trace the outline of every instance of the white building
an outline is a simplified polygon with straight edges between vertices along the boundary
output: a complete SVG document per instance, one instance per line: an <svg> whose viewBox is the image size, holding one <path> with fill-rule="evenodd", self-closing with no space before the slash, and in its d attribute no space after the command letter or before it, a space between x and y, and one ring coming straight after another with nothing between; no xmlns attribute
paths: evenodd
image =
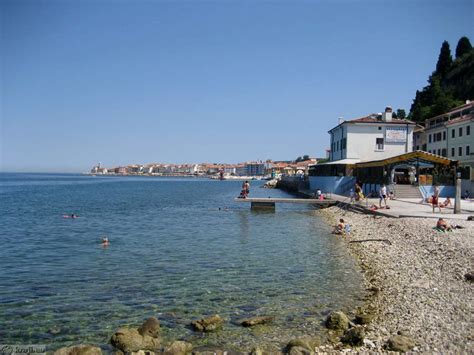
<svg viewBox="0 0 474 355"><path fill-rule="evenodd" d="M347 163L347 164L366 161L379 160L406 153L412 151L413 143L413 132L416 125L413 121L392 118L392 108L388 106L383 114L374 114L364 117L347 121L340 120L339 124L328 132L330 135L330 146L329 159L331 162L336 161L341 161L341 164Z"/></svg>

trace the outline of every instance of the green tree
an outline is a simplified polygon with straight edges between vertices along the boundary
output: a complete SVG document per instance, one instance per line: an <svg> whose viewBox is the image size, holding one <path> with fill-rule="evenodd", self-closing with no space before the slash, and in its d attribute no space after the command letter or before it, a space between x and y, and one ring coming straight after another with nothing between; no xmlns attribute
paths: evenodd
<svg viewBox="0 0 474 355"><path fill-rule="evenodd" d="M309 155L303 155L302 160L305 161L310 160L310 159Z"/></svg>
<svg viewBox="0 0 474 355"><path fill-rule="evenodd" d="M443 78L444 78L446 74L450 69L453 61L449 44L447 41L444 41L441 47L441 48L436 67L436 74L437 74Z"/></svg>
<svg viewBox="0 0 474 355"><path fill-rule="evenodd" d="M468 38L466 37L461 37L457 45L455 54L456 56L456 58L460 58L464 55L468 53L472 50L472 46Z"/></svg>
<svg viewBox="0 0 474 355"><path fill-rule="evenodd" d="M404 109L397 109L396 114L398 119L405 119L406 117L406 113Z"/></svg>

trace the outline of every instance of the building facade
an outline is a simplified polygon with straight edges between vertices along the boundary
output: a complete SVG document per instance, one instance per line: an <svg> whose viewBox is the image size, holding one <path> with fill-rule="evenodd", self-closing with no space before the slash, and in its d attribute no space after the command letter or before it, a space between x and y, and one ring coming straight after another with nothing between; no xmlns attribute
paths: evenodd
<svg viewBox="0 0 474 355"><path fill-rule="evenodd" d="M329 158L330 162L342 160L355 162L364 161L378 160L406 153L411 152L413 147L413 132L416 126L414 122L407 120L394 119L392 116L392 109L388 106L383 114L374 114L364 117L347 121L342 121L335 127L329 131L330 137L330 147Z"/></svg>

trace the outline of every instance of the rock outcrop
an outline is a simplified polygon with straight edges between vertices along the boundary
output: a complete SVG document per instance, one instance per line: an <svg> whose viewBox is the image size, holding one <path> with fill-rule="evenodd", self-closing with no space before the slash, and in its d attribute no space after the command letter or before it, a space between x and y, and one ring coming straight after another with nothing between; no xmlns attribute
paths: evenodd
<svg viewBox="0 0 474 355"><path fill-rule="evenodd" d="M185 355L191 352L193 348L193 344L183 341L175 341L169 345L164 351L163 355Z"/></svg>
<svg viewBox="0 0 474 355"><path fill-rule="evenodd" d="M156 351L160 349L160 339L146 335L141 335L137 329L129 328L119 328L114 334L111 338L110 343L116 348L126 353L130 352L134 352L142 350Z"/></svg>
<svg viewBox="0 0 474 355"><path fill-rule="evenodd" d="M100 355L102 354L102 350L98 347L92 345L88 345L82 344L81 345L77 345L68 347L64 347L59 349L54 352L54 355Z"/></svg>
<svg viewBox="0 0 474 355"><path fill-rule="evenodd" d="M150 336L154 338L158 338L159 337L160 329L160 323L158 319L154 317L150 317L144 322L140 328L138 328L138 332L142 335L146 335Z"/></svg>
<svg viewBox="0 0 474 355"><path fill-rule="evenodd" d="M346 331L341 339L342 342L348 344L352 346L362 346L364 341L365 333L365 329L361 326L358 326L351 328Z"/></svg>
<svg viewBox="0 0 474 355"><path fill-rule="evenodd" d="M402 335L397 335L390 337L387 343L387 350L402 352L406 352L411 350L413 349L415 345L414 341L410 337Z"/></svg>
<svg viewBox="0 0 474 355"><path fill-rule="evenodd" d="M349 320L347 316L342 312L341 311L337 311L335 312L331 312L328 316L326 320L326 326L328 329L337 330L345 330L349 328Z"/></svg>
<svg viewBox="0 0 474 355"><path fill-rule="evenodd" d="M320 338L307 336L308 337L303 337L292 339L287 345L286 349L288 354L296 355L305 354L309 354L314 353L315 349L321 345L321 341Z"/></svg>

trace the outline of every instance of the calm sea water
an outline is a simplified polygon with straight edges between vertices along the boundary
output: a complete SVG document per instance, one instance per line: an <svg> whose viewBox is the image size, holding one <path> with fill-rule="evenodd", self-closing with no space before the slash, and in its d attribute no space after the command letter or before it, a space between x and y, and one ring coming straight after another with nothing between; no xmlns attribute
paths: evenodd
<svg viewBox="0 0 474 355"><path fill-rule="evenodd" d="M230 344L240 349L249 349L255 344L281 345L293 336L316 332L321 329L321 322L329 310L357 306L363 294L356 266L340 239L330 234L330 229L306 206L278 205L276 212L252 212L248 205L233 202L233 198L239 193L241 182L199 179L112 177L93 177L73 175L19 174L0 174L0 337L3 343L26 344L46 344L53 348L74 343L93 343L105 346L116 328L122 325L138 325L149 316L160 318L165 338L185 338L200 344ZM217 313L227 319L225 329L217 334L203 335L195 334L188 326L191 320ZM277 317L274 325L250 330L235 325L237 319L257 315L273 315ZM284 192L259 188L262 182L251 182L251 196L288 196ZM112 245L104 249L100 244L102 236L108 236ZM64 219L62 214L79 214L79 219Z"/></svg>

